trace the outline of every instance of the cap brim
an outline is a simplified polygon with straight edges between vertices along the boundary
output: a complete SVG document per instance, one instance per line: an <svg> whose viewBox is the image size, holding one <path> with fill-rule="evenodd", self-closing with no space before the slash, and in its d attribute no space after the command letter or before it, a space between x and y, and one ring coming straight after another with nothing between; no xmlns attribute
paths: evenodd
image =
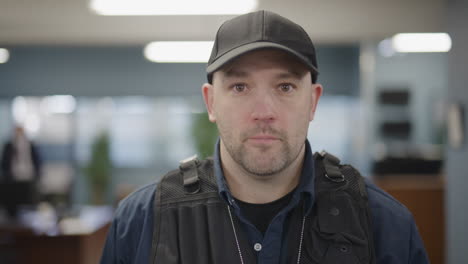
<svg viewBox="0 0 468 264"><path fill-rule="evenodd" d="M315 66L310 63L304 56L293 50L285 46L278 44L270 42L253 42L255 43L250 43L236 48L224 54L209 65L207 66L206 70L208 75L210 75L221 68L222 66L236 58L244 54L252 51L261 49L270 48L282 50L292 55L297 58L301 61L314 73L318 74L318 71Z"/></svg>

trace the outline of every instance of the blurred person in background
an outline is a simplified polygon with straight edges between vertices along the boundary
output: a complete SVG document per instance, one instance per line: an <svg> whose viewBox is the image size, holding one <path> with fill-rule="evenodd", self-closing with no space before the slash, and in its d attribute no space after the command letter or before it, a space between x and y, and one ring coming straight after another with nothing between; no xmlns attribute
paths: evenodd
<svg viewBox="0 0 468 264"><path fill-rule="evenodd" d="M2 153L1 164L1 170L3 190L2 199L10 216L16 217L17 207L20 203L37 203L38 193L37 189L40 176L41 166L41 162L37 148L33 142L28 139L22 126L16 125L12 138L4 145Z"/></svg>
<svg viewBox="0 0 468 264"><path fill-rule="evenodd" d="M360 175L358 171L349 165L341 165L339 159L325 152L313 154L307 136L309 124L314 118L316 108L323 88L317 81L318 69L314 45L302 27L279 15L268 11L259 11L236 17L225 22L218 30L207 68L208 83L202 85L202 93L208 112L209 120L216 123L220 137L215 147L213 158L202 160L192 158L182 161L178 169L167 173L159 183L153 183L137 190L120 203L108 235L101 263L152 263L159 264L182 263L198 264L219 263L273 264L300 263L364 263L397 264L403 263L422 264L428 263L427 255L411 213L400 203Z"/></svg>

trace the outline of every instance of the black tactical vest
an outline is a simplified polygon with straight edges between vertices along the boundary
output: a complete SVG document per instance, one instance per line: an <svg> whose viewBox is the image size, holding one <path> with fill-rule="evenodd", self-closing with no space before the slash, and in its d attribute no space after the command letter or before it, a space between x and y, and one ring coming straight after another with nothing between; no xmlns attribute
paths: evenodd
<svg viewBox="0 0 468 264"><path fill-rule="evenodd" d="M247 236L242 229L239 221L219 195L216 181L213 171L213 161L209 159L201 161L195 159L181 164L180 168L165 175L157 187L154 204L154 225L150 264L171 264L175 263L188 264L252 264L257 263L255 249L248 243ZM340 165L338 158L326 153L320 154L316 153L314 157L315 161L315 203L310 213L306 217L303 202L290 212L288 224L285 228L287 249L286 263L331 263L344 264L375 263L375 255L372 237L370 215L365 184L359 172L349 165Z"/></svg>

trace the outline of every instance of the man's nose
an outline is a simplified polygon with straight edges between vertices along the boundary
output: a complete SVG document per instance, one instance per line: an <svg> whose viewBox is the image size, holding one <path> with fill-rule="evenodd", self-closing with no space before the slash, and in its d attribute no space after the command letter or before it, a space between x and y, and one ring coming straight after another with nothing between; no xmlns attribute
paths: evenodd
<svg viewBox="0 0 468 264"><path fill-rule="evenodd" d="M254 100L252 100L253 105L252 106L252 111L251 116L254 121L261 121L266 122L264 121L270 122L276 120L276 112L275 101L271 91L265 89L262 91L258 91L254 96Z"/></svg>

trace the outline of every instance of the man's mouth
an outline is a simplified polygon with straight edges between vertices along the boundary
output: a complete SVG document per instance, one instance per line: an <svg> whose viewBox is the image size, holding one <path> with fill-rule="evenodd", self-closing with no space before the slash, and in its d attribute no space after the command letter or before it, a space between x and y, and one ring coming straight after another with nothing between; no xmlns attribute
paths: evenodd
<svg viewBox="0 0 468 264"><path fill-rule="evenodd" d="M276 141L280 139L279 138L271 135L256 135L248 138L249 141L256 143L271 143Z"/></svg>

